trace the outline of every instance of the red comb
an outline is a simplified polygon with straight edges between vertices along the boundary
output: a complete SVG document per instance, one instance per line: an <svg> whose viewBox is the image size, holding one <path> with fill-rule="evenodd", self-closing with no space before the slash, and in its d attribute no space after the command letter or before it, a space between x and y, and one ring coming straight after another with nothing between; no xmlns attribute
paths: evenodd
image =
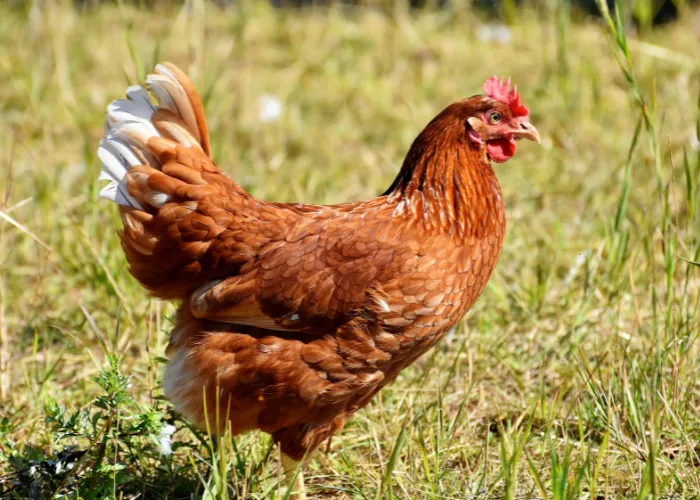
<svg viewBox="0 0 700 500"><path fill-rule="evenodd" d="M520 103L520 97L517 91L517 85L514 85L512 90L510 90L511 79L509 77L505 82L494 75L484 83L483 90L489 97L507 104L510 108L513 116L527 116L529 112L528 108L524 105Z"/></svg>

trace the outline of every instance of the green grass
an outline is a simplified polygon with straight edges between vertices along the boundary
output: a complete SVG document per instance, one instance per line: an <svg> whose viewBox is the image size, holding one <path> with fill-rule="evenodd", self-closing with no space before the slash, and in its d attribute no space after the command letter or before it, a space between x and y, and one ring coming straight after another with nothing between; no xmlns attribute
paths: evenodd
<svg viewBox="0 0 700 500"><path fill-rule="evenodd" d="M542 498L696 498L700 497L700 269L686 260L700 262L700 48L688 10L677 24L644 32L643 38L625 38L613 12L607 21L571 20L569 10L551 2L517 14L510 45L484 45L475 35L485 20L467 7L448 12L409 12L403 7L330 8L304 12L278 11L248 1L229 11L195 0L184 10L164 6L151 10L121 4L78 10L58 0L31 9L0 7L0 471L0 496L49 498L283 498L287 490L277 488L279 454L265 435L214 438L189 428L161 397L160 380L174 305L151 300L127 273L116 233L118 218L116 207L98 198L96 147L106 104L143 78L157 60L171 60L189 72L204 97L217 163L255 195L270 200L333 203L375 196L389 185L414 135L451 101L478 93L484 80L493 74L513 76L543 137L543 147L522 143L514 160L496 167L508 207L509 226L502 257L486 291L454 334L405 372L334 437L329 453L319 449L307 470L307 483L312 497L361 499ZM259 117L259 97L271 93L285 104L282 119L264 124ZM158 453L158 437L167 422L175 426L170 457Z"/></svg>

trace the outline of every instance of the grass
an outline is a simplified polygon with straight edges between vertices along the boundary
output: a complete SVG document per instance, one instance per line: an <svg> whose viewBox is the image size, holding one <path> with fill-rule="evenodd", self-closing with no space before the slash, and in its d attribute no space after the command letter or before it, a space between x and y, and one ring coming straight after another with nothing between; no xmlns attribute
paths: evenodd
<svg viewBox="0 0 700 500"><path fill-rule="evenodd" d="M217 162L256 196L274 200L332 203L375 196L389 185L414 135L449 102L480 92L481 82L494 73L514 78L544 139L542 148L522 143L515 159L497 169L508 207L509 227L501 260L487 290L453 334L380 393L310 464L306 482L314 497L366 499L537 498L700 498L700 280L700 250L700 50L688 8L677 23L628 38L614 12L601 21L574 19L566 4L546 3L517 12L510 44L481 43L475 34L487 20L464 6L441 12L409 12L403 7L325 8L298 13L245 1L229 11L195 0L182 9L165 5L150 10L120 3L81 10L57 0L0 10L0 477L0 495L9 498L284 498L287 490L278 487L277 451L265 435L216 438L189 428L161 397L160 380L174 305L151 300L128 275L115 230L119 223L115 207L98 199L96 147L106 104L142 78L158 59L171 60L189 72L204 96ZM260 120L260 98L267 93L284 103L280 120ZM167 452L169 424L176 428Z"/></svg>

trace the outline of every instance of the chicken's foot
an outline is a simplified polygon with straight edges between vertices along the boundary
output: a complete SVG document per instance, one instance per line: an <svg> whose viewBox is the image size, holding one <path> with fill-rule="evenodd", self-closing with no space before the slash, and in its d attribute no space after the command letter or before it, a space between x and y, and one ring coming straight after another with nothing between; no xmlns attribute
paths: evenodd
<svg viewBox="0 0 700 500"><path fill-rule="evenodd" d="M306 497L303 474L303 462L297 461L283 453L281 455L282 466L286 480L287 480L288 488L291 487L291 492L287 500L306 500Z"/></svg>

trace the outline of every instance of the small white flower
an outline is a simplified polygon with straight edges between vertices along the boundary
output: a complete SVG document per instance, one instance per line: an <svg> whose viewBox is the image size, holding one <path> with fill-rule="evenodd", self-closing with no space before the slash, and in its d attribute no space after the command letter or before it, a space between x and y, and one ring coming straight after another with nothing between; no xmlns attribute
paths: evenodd
<svg viewBox="0 0 700 500"><path fill-rule="evenodd" d="M579 253L575 262L573 266L571 266L564 280L564 284L567 286L571 283L588 258L590 253L588 249Z"/></svg>
<svg viewBox="0 0 700 500"><path fill-rule="evenodd" d="M36 475L37 471L37 469L36 465L32 465L29 470L29 475L32 476Z"/></svg>
<svg viewBox="0 0 700 500"><path fill-rule="evenodd" d="M277 120L281 117L283 110L283 105L277 97L265 93L264 95L260 96L258 100L260 109L260 118L262 122L269 122Z"/></svg>
<svg viewBox="0 0 700 500"><path fill-rule="evenodd" d="M172 454L171 443L171 437L176 429L173 425L167 424L161 430L158 437L158 450L160 454L164 456L168 456Z"/></svg>
<svg viewBox="0 0 700 500"><path fill-rule="evenodd" d="M690 136L689 140L691 149L695 151L700 149L700 142L698 139L697 133L694 129L690 131Z"/></svg>
<svg viewBox="0 0 700 500"><path fill-rule="evenodd" d="M485 43L489 42L493 42L505 45L510 43L512 38L512 32L506 25L500 24L487 24L479 27L477 33L477 37L480 41Z"/></svg>
<svg viewBox="0 0 700 500"><path fill-rule="evenodd" d="M625 332L620 331L616 333L619 337L627 341L628 341L631 339L631 335Z"/></svg>
<svg viewBox="0 0 700 500"><path fill-rule="evenodd" d="M60 474L62 470L62 463L60 460L56 462L55 473L56 475Z"/></svg>

